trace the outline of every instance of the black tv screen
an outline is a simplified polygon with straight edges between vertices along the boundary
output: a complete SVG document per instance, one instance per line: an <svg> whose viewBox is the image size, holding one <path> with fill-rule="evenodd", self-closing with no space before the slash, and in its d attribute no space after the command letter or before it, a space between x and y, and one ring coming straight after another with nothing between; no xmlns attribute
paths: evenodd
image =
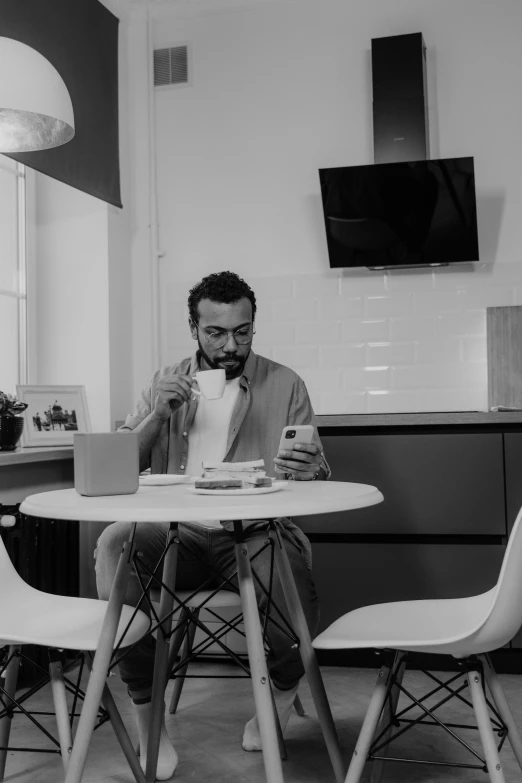
<svg viewBox="0 0 522 783"><path fill-rule="evenodd" d="M479 261L474 167L473 157L454 158L319 169L320 181L330 267L367 267L371 268L437 265Z"/></svg>

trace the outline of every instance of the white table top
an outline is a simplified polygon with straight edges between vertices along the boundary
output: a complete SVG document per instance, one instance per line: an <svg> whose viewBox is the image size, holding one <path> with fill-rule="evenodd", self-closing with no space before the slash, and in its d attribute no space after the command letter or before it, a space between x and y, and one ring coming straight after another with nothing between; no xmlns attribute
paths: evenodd
<svg viewBox="0 0 522 783"><path fill-rule="evenodd" d="M276 492L259 495L244 495L240 497L190 494L184 484L153 487L141 486L136 494L95 497L81 496L72 488L29 495L19 508L22 513L36 517L84 521L169 522L184 521L262 519L286 516L300 516L349 510L374 505L384 500L381 492L373 486L362 484L335 481L299 482L289 481L286 487Z"/></svg>

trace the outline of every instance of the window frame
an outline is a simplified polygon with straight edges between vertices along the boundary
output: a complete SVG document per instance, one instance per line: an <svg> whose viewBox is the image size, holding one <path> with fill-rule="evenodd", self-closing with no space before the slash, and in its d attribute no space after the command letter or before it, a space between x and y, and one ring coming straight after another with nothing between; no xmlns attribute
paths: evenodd
<svg viewBox="0 0 522 783"><path fill-rule="evenodd" d="M4 163L0 156L0 169L16 178L16 211L17 225L16 229L17 239L17 282L15 291L0 289L0 295L18 299L18 384L24 384L28 383L29 367L28 338L28 316L27 295L28 283L27 226L27 170L24 165L16 162L15 168Z"/></svg>

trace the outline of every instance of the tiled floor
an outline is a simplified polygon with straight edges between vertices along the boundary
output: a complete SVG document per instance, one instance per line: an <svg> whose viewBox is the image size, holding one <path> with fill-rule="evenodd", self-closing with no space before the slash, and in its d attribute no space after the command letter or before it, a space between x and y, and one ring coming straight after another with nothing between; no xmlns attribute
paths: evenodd
<svg viewBox="0 0 522 783"><path fill-rule="evenodd" d="M245 679L190 679L186 681L177 715L168 716L167 727L181 759L173 781L181 783L261 783L265 780L261 754L243 752L240 743L243 725L253 715L253 703L249 681ZM288 759L283 766L286 783L330 783L334 780L307 685L303 684L299 692L307 714L304 718L292 715L286 734ZM345 758L348 762L377 674L377 670L336 668L330 667L322 670ZM85 783L131 783L133 779L109 724L105 724L94 735L84 776ZM489 782L489 777L480 770L388 763L382 783L466 783ZM60 758L53 754L9 753L5 780L14 783L56 783L63 779ZM397 755L426 756L438 760L452 756L454 761L465 762L469 757L465 750L431 726L410 732L396 749ZM501 680L518 723L522 728L522 676L502 675ZM17 717L13 725L11 744L42 746L42 737L23 717ZM110 677L110 686L133 740L135 736L131 707L119 677ZM510 748L506 746L501 755L507 783L520 783L522 776ZM407 673L405 683L417 695L426 681L420 672ZM33 700L33 709L48 709L51 702L47 689L43 695ZM451 717L454 722L467 722L463 707L451 706ZM477 748L477 731L461 732ZM210 669L196 665L202 674ZM223 665L211 670L223 673ZM166 695L169 699L172 682Z"/></svg>

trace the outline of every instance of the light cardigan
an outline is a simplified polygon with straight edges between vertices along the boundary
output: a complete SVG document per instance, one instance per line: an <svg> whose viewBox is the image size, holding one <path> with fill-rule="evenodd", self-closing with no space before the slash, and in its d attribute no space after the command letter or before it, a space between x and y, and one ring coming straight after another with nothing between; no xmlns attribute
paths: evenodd
<svg viewBox="0 0 522 783"><path fill-rule="evenodd" d="M283 427L289 425L314 424L314 439L321 451L321 465L328 478L331 472L325 458L316 425L313 409L303 380L291 369L259 355L251 351L246 361L239 385L239 393L231 418L224 461L233 462L263 459L268 475L276 475L273 461L276 456ZM149 462L152 473L168 473L183 474L187 463L189 443L188 436L196 413L199 397L193 394L189 403L178 408L163 425L150 453ZM174 365L164 366L154 374L150 384L142 392L134 413L127 416L125 423L119 430L132 430L152 412L157 394L157 384L163 377L177 373L193 376L200 368L198 353ZM306 560L310 563L310 546L307 538L290 520L282 519L285 528L292 531L306 551ZM223 522L223 526L229 530L230 523Z"/></svg>

